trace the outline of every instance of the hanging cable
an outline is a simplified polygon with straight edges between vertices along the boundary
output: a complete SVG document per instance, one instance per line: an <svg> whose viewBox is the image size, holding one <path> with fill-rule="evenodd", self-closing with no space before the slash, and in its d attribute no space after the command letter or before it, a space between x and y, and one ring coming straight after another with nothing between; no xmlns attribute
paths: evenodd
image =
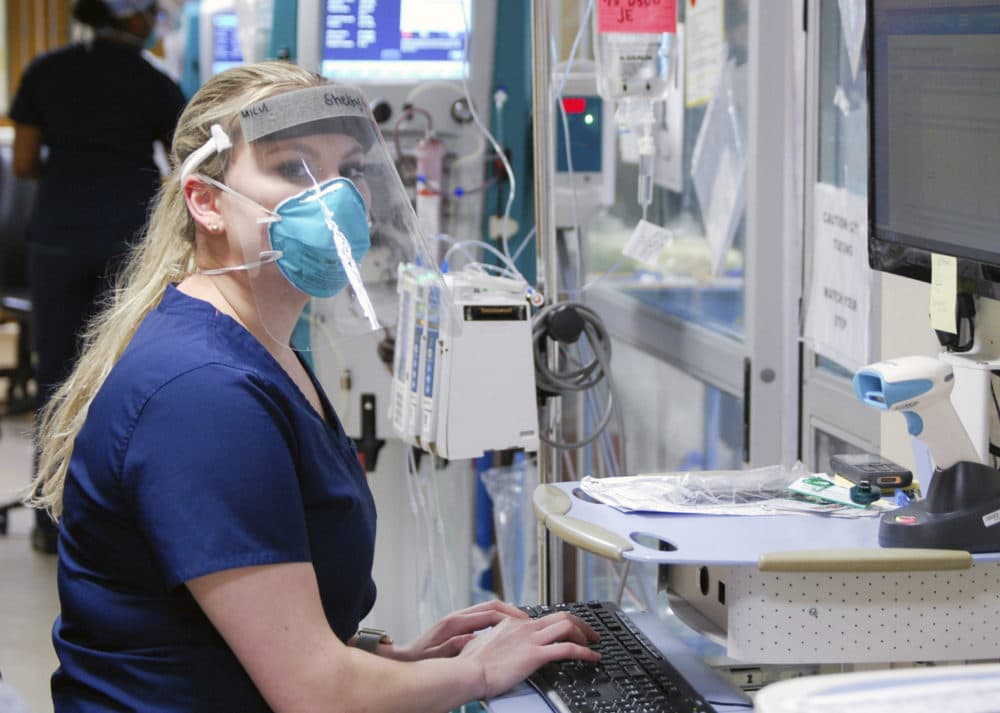
<svg viewBox="0 0 1000 713"><path fill-rule="evenodd" d="M604 381L610 373L611 341L601 319L592 309L578 302L563 302L550 305L539 311L534 318L532 330L536 383L538 390L545 396L560 396L570 393L586 392ZM606 406L603 415L591 434L584 439L574 442L567 442L541 434L540 439L549 446L560 449L573 449L582 447L595 441L607 426L614 412L614 396L609 388ZM583 334L594 357L585 363L570 361L567 347L575 343ZM558 348L568 364L566 370L556 371L548 367L548 350L553 347Z"/></svg>

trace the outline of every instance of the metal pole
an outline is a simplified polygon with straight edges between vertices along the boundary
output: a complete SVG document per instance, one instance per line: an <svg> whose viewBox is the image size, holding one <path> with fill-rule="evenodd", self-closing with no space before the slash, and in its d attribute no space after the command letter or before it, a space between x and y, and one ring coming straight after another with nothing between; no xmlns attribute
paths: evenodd
<svg viewBox="0 0 1000 713"><path fill-rule="evenodd" d="M553 133L552 116L550 39L550 0L532 0L532 61L533 72L532 91L534 111L533 131L534 147L534 180L536 220L536 247L537 273L541 280L540 288L549 305L559 300L558 265L555 226L555 206L549 189L553 184L552 159ZM539 593L541 603L562 601L562 582L560 574L562 565L561 548L550 534L539 528ZM543 485L559 481L558 450L541 443L538 456L539 483ZM546 417L540 428L549 435L560 433L561 409L559 402L554 398L549 400L545 412ZM548 356L550 368L556 368L558 356L553 353Z"/></svg>

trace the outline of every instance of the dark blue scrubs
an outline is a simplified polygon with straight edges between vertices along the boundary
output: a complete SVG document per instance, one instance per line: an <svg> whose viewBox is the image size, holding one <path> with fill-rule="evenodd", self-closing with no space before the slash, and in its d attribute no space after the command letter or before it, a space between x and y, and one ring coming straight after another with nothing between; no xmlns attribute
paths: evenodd
<svg viewBox="0 0 1000 713"><path fill-rule="evenodd" d="M239 663L183 584L192 578L228 569L284 562L313 562L327 619L337 636L347 641L374 603L375 589L371 576L376 522L374 502L355 450L317 383L327 421L321 419L285 371L245 329L207 303L187 296L170 286L160 305L147 316L94 400L75 445L65 486L63 516L60 524L58 584L62 612L52 632L60 666L51 680L56 711L268 711L268 707Z"/></svg>
<svg viewBox="0 0 1000 713"><path fill-rule="evenodd" d="M43 403L51 390L67 376L76 356L77 334L107 286L116 262L146 222L150 204L160 184L160 174L153 157L153 142L158 140L169 146L185 101L177 83L146 59L138 47L106 39L72 44L37 57L25 70L8 113L12 121L38 129L48 150L28 230L30 283L34 309L38 359L37 377Z"/></svg>

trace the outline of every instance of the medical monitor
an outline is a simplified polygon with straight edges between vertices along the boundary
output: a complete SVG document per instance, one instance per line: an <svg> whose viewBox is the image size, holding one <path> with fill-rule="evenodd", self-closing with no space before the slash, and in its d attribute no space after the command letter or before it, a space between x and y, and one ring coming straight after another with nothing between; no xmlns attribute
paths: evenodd
<svg viewBox="0 0 1000 713"><path fill-rule="evenodd" d="M435 80L460 80L468 76L470 60L466 54L467 26L472 28L478 4L470 0L304 0L300 8L299 47L300 62L308 66L315 63L319 72L329 78L357 85L390 84L409 84Z"/></svg>
<svg viewBox="0 0 1000 713"><path fill-rule="evenodd" d="M868 0L869 170L869 257L872 268L930 282L932 252L958 258L960 291L1000 299L1000 0Z"/></svg>
<svg viewBox="0 0 1000 713"><path fill-rule="evenodd" d="M394 101L397 88L411 88L435 82L459 85L467 80L474 102L485 112L492 80L493 54L497 7L495 0L303 0L297 0L296 62L333 80L362 87L370 96L382 95Z"/></svg>
<svg viewBox="0 0 1000 713"><path fill-rule="evenodd" d="M212 15L212 31L213 49L211 70L213 75L243 63L237 32L238 25L236 12L219 12Z"/></svg>
<svg viewBox="0 0 1000 713"><path fill-rule="evenodd" d="M203 0L200 11L200 29L199 33L201 82L203 83L212 76L232 67L242 64L244 60L239 41L239 22L234 0Z"/></svg>

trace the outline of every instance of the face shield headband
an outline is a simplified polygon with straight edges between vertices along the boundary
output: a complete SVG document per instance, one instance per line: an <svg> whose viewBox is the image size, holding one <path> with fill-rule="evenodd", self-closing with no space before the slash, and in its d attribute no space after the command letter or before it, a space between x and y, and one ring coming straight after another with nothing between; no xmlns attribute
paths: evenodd
<svg viewBox="0 0 1000 713"><path fill-rule="evenodd" d="M198 166L212 154L231 149L232 141L220 125L214 124L208 141L185 160L180 171L182 185L192 175L236 198L262 215L255 222L267 225L269 249L260 251L257 258L238 265L198 271L207 275L217 275L235 271L249 271L274 262L293 286L313 298L331 298L349 284L352 289L370 330L378 330L381 325L364 283L358 264L371 245L366 204L359 190L350 179L338 177L321 182L314 176L305 160L300 161L303 173L313 185L284 199L272 211L245 194L215 179L195 172ZM244 116L255 116L254 109L243 111ZM250 137L259 134L259 129L249 132Z"/></svg>

